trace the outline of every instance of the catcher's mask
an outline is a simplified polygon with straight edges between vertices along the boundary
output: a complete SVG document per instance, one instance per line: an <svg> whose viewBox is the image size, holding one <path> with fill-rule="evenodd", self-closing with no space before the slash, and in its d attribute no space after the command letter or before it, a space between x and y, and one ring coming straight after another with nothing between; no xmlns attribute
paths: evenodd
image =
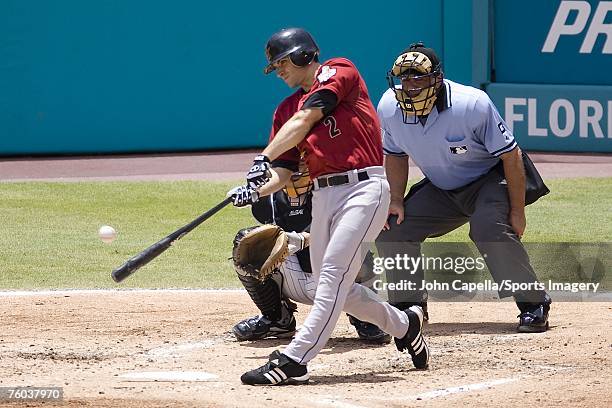
<svg viewBox="0 0 612 408"><path fill-rule="evenodd" d="M415 124L419 122L418 118L429 114L433 108L440 88L443 82L443 75L439 59L432 49L424 47L423 43L417 43L412 45L396 58L391 69L386 76L389 86L393 91L402 113L404 123Z"/></svg>
<svg viewBox="0 0 612 408"><path fill-rule="evenodd" d="M319 49L311 35L303 29L299 28L287 28L276 33L271 36L266 45L265 53L269 64L264 69L265 75L275 70L274 64L288 56L292 64L299 67L303 67L308 65L314 61L318 60Z"/></svg>
<svg viewBox="0 0 612 408"><path fill-rule="evenodd" d="M313 188L313 182L310 180L309 171L305 163L301 160L299 168L299 171L292 174L290 180L286 185L285 188L291 206L302 206L305 202L308 195Z"/></svg>

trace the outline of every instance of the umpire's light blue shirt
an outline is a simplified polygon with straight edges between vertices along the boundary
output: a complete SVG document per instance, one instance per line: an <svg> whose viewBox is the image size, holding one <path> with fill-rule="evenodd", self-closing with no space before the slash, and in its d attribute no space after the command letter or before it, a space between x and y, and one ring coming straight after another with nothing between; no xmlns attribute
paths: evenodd
<svg viewBox="0 0 612 408"><path fill-rule="evenodd" d="M440 189L449 190L457 189L470 183L486 173L498 163L500 155L514 149L517 145L513 136L486 93L478 89L453 82L445 79L444 84L435 106L429 115L425 124L404 124L402 114L392 90L387 90L379 102L377 109L382 128L384 154L405 157L409 155L429 180Z"/></svg>

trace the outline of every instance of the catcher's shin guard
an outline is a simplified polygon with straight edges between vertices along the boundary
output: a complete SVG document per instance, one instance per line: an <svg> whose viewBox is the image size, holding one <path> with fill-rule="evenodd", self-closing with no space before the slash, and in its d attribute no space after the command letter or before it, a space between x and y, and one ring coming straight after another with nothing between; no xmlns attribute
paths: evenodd
<svg viewBox="0 0 612 408"><path fill-rule="evenodd" d="M282 283L277 282L275 278L282 279L282 275L277 273L263 282L251 276L238 274L239 278L249 295L263 315L251 317L236 324L232 330L234 334L239 341L262 339L268 337L290 337L295 333L296 327L296 322L293 314L297 308L296 305L287 299L283 299L280 290Z"/></svg>
<svg viewBox="0 0 612 408"><path fill-rule="evenodd" d="M280 287L274 279L268 279L262 282L251 276L238 273L238 277L252 300L264 316L273 321L281 319L282 315L282 306L281 302L282 298Z"/></svg>

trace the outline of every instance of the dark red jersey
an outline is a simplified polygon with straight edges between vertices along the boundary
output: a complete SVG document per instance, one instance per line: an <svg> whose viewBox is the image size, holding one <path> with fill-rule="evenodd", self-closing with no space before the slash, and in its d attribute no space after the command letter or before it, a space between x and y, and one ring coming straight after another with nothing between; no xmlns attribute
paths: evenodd
<svg viewBox="0 0 612 408"><path fill-rule="evenodd" d="M271 137L272 139L278 130L304 103L313 92L326 89L333 92L337 98L337 105L333 111L314 126L297 148L284 153L279 159L298 161L302 152L309 169L311 178L315 178L321 175L340 172L372 166L381 166L383 159L380 126L376 111L371 101L364 81L354 65L349 60L342 58L333 58L323 63L318 69L312 86L309 92L298 91L283 101L279 106L275 114Z"/></svg>

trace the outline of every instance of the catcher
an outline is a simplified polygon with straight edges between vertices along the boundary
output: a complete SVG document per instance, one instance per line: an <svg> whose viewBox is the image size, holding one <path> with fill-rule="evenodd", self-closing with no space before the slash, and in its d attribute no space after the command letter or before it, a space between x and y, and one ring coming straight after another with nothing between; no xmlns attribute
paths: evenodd
<svg viewBox="0 0 612 408"><path fill-rule="evenodd" d="M269 337L284 338L291 338L296 330L296 321L294 316L297 306L294 302L312 305L317 284L312 278L308 245L311 216L312 185L305 166L301 164L299 170L293 173L284 189L265 197L253 197L253 193L241 185L227 192L234 200L234 205L241 207L251 204L253 215L263 226L240 229L234 240L233 259L238 278L262 314L240 321L231 329L239 341L264 339ZM368 343L385 344L390 342L391 337L373 324L359 320L348 314L349 321L355 328L360 339ZM372 266L373 259L370 253L355 281L371 288L375 277Z"/></svg>

